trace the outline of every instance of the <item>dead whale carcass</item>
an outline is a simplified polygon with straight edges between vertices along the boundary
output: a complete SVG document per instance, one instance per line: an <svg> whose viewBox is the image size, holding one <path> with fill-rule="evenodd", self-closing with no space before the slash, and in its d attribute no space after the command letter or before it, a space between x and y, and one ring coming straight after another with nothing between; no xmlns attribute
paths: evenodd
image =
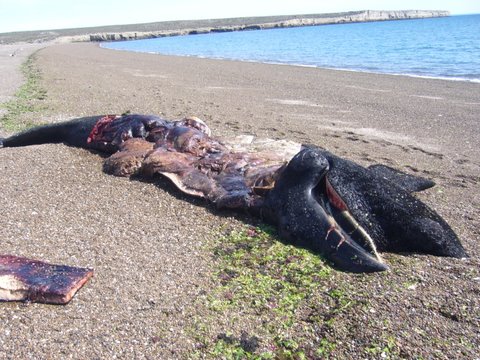
<svg viewBox="0 0 480 360"><path fill-rule="evenodd" d="M104 116L76 119L72 121L35 128L3 140L3 147L10 147L53 142L63 142L70 145L112 154L104 163L105 172L122 176L152 176L159 174L168 177L182 192L207 199L219 208L245 209L276 225L281 235L292 242L319 252L341 269L354 272L382 271L388 268L378 253L383 251L410 252L423 252L441 256L465 257L466 253L450 226L434 211L414 197L411 193L433 186L433 181L409 175L381 165L366 168L316 147L296 144L284 152L265 148L256 148L254 141L238 147L238 141L229 143L212 137L209 127L198 118L192 117L176 121L170 121L151 115Z"/></svg>

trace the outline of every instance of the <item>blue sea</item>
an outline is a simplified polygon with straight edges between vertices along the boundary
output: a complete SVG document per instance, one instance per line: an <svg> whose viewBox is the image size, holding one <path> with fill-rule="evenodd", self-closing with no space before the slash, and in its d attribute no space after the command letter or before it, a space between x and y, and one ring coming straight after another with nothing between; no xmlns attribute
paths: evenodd
<svg viewBox="0 0 480 360"><path fill-rule="evenodd" d="M480 14L426 19L344 24L221 33L214 33L131 41L104 43L103 47L112 49L173 55L188 56L307 66L367 72L405 75L480 82Z"/></svg>

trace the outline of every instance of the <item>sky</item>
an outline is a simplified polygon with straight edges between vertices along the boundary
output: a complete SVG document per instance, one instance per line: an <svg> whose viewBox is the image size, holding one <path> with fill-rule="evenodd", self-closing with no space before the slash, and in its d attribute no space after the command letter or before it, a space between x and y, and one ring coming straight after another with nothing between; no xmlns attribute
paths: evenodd
<svg viewBox="0 0 480 360"><path fill-rule="evenodd" d="M436 10L449 10L453 15L480 13L480 0L344 0L244 0L232 2L225 0L0 0L0 33L18 31L55 29L141 23L161 21L238 17L340 12L358 10L404 10L413 9Z"/></svg>

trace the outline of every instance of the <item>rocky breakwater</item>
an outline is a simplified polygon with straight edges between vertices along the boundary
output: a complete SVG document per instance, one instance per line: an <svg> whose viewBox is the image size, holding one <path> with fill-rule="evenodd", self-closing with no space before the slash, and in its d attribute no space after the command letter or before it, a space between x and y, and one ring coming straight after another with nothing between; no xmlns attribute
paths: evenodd
<svg viewBox="0 0 480 360"><path fill-rule="evenodd" d="M269 22L260 22L257 24L243 24L222 26L190 28L171 30L146 31L110 32L99 33L76 36L69 39L71 41L91 41L95 42L106 41L114 41L129 40L175 36L209 33L214 32L225 32L279 28L307 26L347 23L381 21L441 17L450 16L449 11L424 10L384 11L368 10L362 11L343 13L339 14L305 15L301 17L296 16L286 20Z"/></svg>

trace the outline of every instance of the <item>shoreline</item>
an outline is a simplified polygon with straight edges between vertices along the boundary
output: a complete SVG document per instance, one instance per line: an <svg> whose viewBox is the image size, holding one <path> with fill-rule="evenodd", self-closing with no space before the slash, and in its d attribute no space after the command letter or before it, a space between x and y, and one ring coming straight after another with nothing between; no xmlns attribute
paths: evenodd
<svg viewBox="0 0 480 360"><path fill-rule="evenodd" d="M378 75L384 75L401 76L434 80L456 81L474 83L480 83L480 79L472 79L457 77L426 75L420 75L404 73L377 72L359 69L338 68L322 66L304 64L269 61L250 60L221 57L211 57L195 55L167 55L155 52L148 52L133 50L116 49L102 46L104 44L108 44L108 42L99 42L99 47L105 49L116 51L130 52L135 53L142 53L154 55L182 57L204 59L232 61L237 61L249 63L254 63L275 65L303 67L308 68L315 68L334 71L342 71L358 73L364 73Z"/></svg>
<svg viewBox="0 0 480 360"><path fill-rule="evenodd" d="M36 304L0 303L4 334L0 339L3 352L19 357L126 358L215 358L248 343L256 345L256 354L276 351L278 356L294 351L304 357L367 358L383 354L404 358L432 357L475 358L480 342L478 335L480 276L480 144L477 115L480 111L479 84L311 68L112 51L91 43L53 44L38 52L35 63L42 72L42 86L48 91L41 112L24 115L31 121L56 122L78 117L122 112L153 113L172 120L194 114L207 122L215 136L246 134L315 144L363 165L384 164L409 173L433 179L438 185L416 195L446 219L458 235L471 257L462 260L414 254L381 254L391 266L390 272L365 275L350 274L319 266L315 280L318 291L295 307L291 318L272 321L276 302L287 288L274 287L256 308L250 300L236 300L224 287L229 275L228 266L219 262L218 251L231 251L234 245L224 239L231 231L261 224L245 214L221 213L202 202L184 196L165 181L146 182L103 174L101 157L94 153L57 144L0 149L2 205L6 210L0 218L0 252L41 259L54 263L95 268L95 275L65 308ZM281 263L282 277L290 272L297 259L288 257ZM257 276L263 276L268 262L254 269ZM272 247L263 255L271 256ZM249 248L240 243L240 250Z"/></svg>

